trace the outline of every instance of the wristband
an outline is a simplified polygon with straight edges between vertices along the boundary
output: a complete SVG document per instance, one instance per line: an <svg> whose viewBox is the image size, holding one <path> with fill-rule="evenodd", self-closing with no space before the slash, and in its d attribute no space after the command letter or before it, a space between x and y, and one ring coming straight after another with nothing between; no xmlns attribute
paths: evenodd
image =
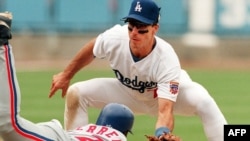
<svg viewBox="0 0 250 141"><path fill-rule="evenodd" d="M166 127L159 127L161 128L157 128L155 131L155 135L156 137L160 137L161 135L165 133L169 133L171 131Z"/></svg>

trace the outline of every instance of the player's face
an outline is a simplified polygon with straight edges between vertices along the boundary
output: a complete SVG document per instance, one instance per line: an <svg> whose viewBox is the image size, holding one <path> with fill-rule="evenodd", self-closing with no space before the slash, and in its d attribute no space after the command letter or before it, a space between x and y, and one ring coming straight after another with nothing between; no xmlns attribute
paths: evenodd
<svg viewBox="0 0 250 141"><path fill-rule="evenodd" d="M158 31L159 25L157 24L151 25L141 24L130 22L128 22L128 30L130 41L130 47L134 49L139 50L145 50L146 48L150 49L151 48L153 43L154 43L154 37L157 31Z"/></svg>

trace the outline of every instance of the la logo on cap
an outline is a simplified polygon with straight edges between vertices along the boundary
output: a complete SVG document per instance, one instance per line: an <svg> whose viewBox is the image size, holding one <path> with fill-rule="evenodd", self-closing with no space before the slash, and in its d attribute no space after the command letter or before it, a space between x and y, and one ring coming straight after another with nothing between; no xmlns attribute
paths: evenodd
<svg viewBox="0 0 250 141"><path fill-rule="evenodd" d="M135 11L140 12L141 12L142 8L139 1L138 3L137 1L137 4L135 8Z"/></svg>

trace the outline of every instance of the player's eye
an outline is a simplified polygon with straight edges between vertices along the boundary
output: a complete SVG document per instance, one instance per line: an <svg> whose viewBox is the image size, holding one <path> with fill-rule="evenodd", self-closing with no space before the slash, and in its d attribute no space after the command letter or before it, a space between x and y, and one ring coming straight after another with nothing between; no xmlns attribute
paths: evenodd
<svg viewBox="0 0 250 141"><path fill-rule="evenodd" d="M134 30L132 29L136 27L137 28L137 32L140 34L144 34L149 32L148 29L142 30L143 29L139 29L135 26L130 26L132 27L128 26L128 30L131 32Z"/></svg>
<svg viewBox="0 0 250 141"><path fill-rule="evenodd" d="M148 30L138 30L139 35L140 34L143 34L148 33Z"/></svg>

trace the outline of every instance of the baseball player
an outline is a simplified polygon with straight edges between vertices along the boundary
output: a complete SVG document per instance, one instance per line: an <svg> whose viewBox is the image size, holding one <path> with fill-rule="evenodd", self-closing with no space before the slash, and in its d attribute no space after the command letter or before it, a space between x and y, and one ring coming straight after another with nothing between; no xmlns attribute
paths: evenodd
<svg viewBox="0 0 250 141"><path fill-rule="evenodd" d="M177 56L171 45L156 35L159 29L160 9L153 0L133 0L130 9L128 16L122 18L126 24L122 25L116 25L102 33L85 45L83 47L63 71L53 76L52 85L49 96L52 97L58 89L62 89L62 96L66 98L65 115L64 119L66 130L70 130L79 125L86 125L88 122L88 107L102 108L105 104L112 102L116 102L124 104L131 108L134 113L142 113L156 116L157 120L155 126L155 136L161 138L164 133L174 132L174 113L186 116L197 116L201 119L204 129L208 141L223 141L223 125L227 123L222 113L214 100L205 88L199 84L192 81L186 71L182 70ZM97 78L79 82L70 85L70 81L78 71L93 61L96 58L106 58L109 62L111 67L115 74L116 78Z"/></svg>
<svg viewBox="0 0 250 141"><path fill-rule="evenodd" d="M105 105L100 114L96 123L97 124L88 124L84 126L78 126L71 130L65 131L59 121L55 119L51 120L52 121L38 123L36 124L20 116L20 91L16 75L14 63L14 57L12 52L12 48L8 41L11 37L11 33L10 29L11 25L12 17L11 13L0 13L0 81L0 137L7 141L98 141L126 141L127 132L131 132L134 120L134 116L131 110L126 106L121 104L115 103L109 103ZM86 117L82 117L83 120Z"/></svg>

